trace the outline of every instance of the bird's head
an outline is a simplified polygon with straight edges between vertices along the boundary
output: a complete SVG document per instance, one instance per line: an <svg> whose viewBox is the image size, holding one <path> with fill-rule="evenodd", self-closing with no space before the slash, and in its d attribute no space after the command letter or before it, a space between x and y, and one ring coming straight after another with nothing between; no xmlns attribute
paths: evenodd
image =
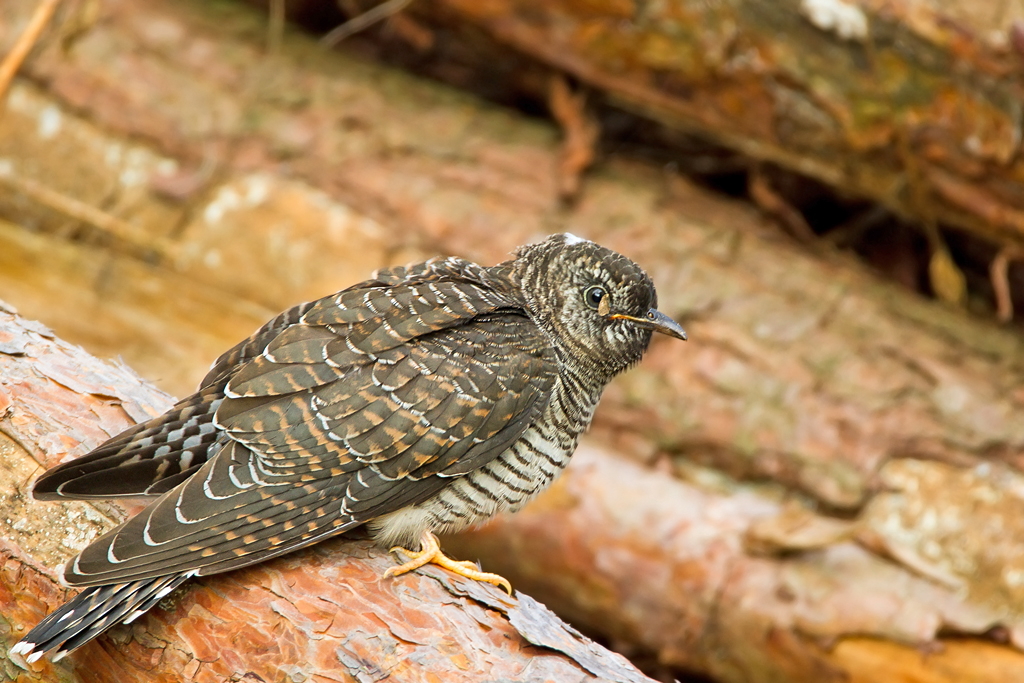
<svg viewBox="0 0 1024 683"><path fill-rule="evenodd" d="M559 234L539 243L520 248L512 265L519 275L519 281L529 313L553 338L567 359L598 369L607 379L639 361L648 346L654 331L685 340L686 334L680 325L657 310L657 294L653 283L647 274L633 261L596 243L567 234Z"/></svg>

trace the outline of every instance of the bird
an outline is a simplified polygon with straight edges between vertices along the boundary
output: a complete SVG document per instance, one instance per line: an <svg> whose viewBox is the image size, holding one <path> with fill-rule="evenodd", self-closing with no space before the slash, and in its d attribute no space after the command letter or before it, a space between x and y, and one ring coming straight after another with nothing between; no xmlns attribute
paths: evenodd
<svg viewBox="0 0 1024 683"><path fill-rule="evenodd" d="M504 578L442 554L435 534L460 530L503 512L515 512L541 491L565 468L610 379L640 361L655 332L686 341L683 326L658 310L653 280L632 259L566 232L516 249L511 259L488 268L457 257L438 257L419 264L380 270L363 282L281 313L216 360L196 391L160 416L134 426L85 455L46 471L32 486L34 500L156 497L144 510L96 540L63 567L64 583L84 590L41 621L10 651L32 662L52 650L55 661L119 623L131 623L189 579L245 567L362 527L381 546L411 558L384 574L397 576L432 562L464 576L512 589Z"/></svg>

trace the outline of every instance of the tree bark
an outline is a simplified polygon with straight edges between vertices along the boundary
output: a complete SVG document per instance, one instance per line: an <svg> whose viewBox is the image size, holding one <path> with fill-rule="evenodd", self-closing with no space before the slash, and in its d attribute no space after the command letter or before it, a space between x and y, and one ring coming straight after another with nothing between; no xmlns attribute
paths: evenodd
<svg viewBox="0 0 1024 683"><path fill-rule="evenodd" d="M754 159L774 163L827 184L838 192L873 200L915 223L956 225L1002 244L1024 246L1024 162L1021 157L1022 48L1022 7L999 0L966 0L938 3L909 0L731 0L727 2L598 2L507 0L429 0L412 4L407 11L424 27L438 30L434 50L459 62L453 77L485 83L490 90L531 89L542 99L545 83L504 66L512 52L574 77L620 106L673 129L697 133Z"/></svg>
<svg viewBox="0 0 1024 683"><path fill-rule="evenodd" d="M668 171L612 158L588 175L572 208L561 203L557 131L438 87L342 54L327 54L300 37L286 35L276 56L264 53L261 18L231 5L105 0L98 19L61 40L60 27L37 50L10 96L0 134L1 211L29 229L0 224L0 293L65 336L124 357L177 394L189 391L212 359L281 308L352 284L378 266L447 252L494 264L515 246L548 232L565 229L618 249L645 266L659 287L661 309L683 321L691 336L686 346L656 341L643 364L612 384L598 413L592 437L634 464L586 452L555 491L526 512L464 539L464 557L481 556L487 569L500 567L584 627L617 639L623 648L732 681L823 680L823 675L861 680L880 666L898 679L943 681L971 666L970 681L1020 678L1024 595L1020 581L1022 480L1024 345L1018 335L883 283L840 253L811 254L782 239L749 208L709 195ZM71 197L136 228L115 233L77 209ZM0 18L0 44L6 45L31 2ZM48 430L47 448L68 453L56 425ZM1 518L35 518L42 505ZM73 382L78 372L68 370L55 382Z"/></svg>
<svg viewBox="0 0 1024 683"><path fill-rule="evenodd" d="M892 555L914 552L930 533L926 523L882 520L878 506L892 516L925 507L913 494L893 505L876 499L856 522L829 519L765 493L764 486L734 484L715 488L674 478L611 455L592 440L581 447L567 471L546 495L514 517L503 517L484 528L444 541L461 556L478 557L577 625L602 632L635 656L654 651L658 662L672 670L699 671L719 681L815 681L948 683L1017 681L1024 673L1024 653L984 638L960 636L996 632L1020 644L1020 629L1006 633L1007 613L1018 602L1001 590L999 572L1013 571L1019 561L1019 520L1001 528L1014 538L998 548L987 528L1021 512L1019 499L965 515L958 503L1006 495L958 473L919 495L934 498L926 514L946 518L943 559L976 562L985 555L978 547L955 556L949 546L992 544L991 566L966 577L937 575L934 564ZM903 546L879 547L870 534L886 523L901 527Z"/></svg>

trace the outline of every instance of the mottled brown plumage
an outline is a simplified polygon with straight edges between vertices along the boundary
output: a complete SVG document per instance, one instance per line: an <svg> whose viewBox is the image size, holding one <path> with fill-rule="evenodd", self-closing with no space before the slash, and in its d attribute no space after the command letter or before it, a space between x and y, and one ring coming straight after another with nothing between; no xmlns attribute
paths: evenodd
<svg viewBox="0 0 1024 683"><path fill-rule="evenodd" d="M573 236L561 235L521 249L513 260L488 269L454 257L386 271L332 296L288 310L218 359L197 391L162 416L127 431L82 458L52 469L34 484L37 499L159 495L146 510L91 544L64 569L68 584L91 587L42 622L14 650L34 657L56 646L63 655L118 622L134 619L191 576L212 574L252 564L366 524L380 543L413 543L431 532L458 529L502 510L515 511L551 481L567 462L608 380L641 358L653 330L684 338L681 327L656 311L654 286L640 268L624 257Z"/></svg>

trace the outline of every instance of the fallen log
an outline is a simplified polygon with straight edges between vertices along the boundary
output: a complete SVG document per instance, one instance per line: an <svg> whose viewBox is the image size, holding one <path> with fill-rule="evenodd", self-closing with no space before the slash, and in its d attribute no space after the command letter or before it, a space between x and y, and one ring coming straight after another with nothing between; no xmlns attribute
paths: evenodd
<svg viewBox="0 0 1024 683"><path fill-rule="evenodd" d="M972 578L940 577L901 558L891 558L871 544L872 532L885 525L893 503L909 511L923 506L917 495L901 493L898 502L881 495L863 520L842 522L819 516L756 485L728 483L706 474L690 481L676 479L609 454L591 441L575 455L572 465L548 492L516 516L500 517L483 528L444 540L462 556L479 558L583 628L598 630L636 656L648 653L669 670L696 671L720 681L916 681L920 683L1001 682L1024 677L1024 653L992 639L964 636L984 634L1021 645L1024 630L1013 613L1018 600L997 586L1001 579L981 570ZM957 509L957 495L975 502L1009 493L963 479L917 493L935 504L930 514L947 517L946 542L972 546L975 533L992 545L992 534L981 527L997 518L1000 531L1013 537L1003 544L1018 549L1022 523L998 517L993 507L1016 515L1024 501L1001 501L972 517ZM1001 571L1014 571L1016 559L992 558ZM968 562L981 558L981 552L968 551L956 558ZM925 536L927 530L909 528L904 534Z"/></svg>
<svg viewBox="0 0 1024 683"><path fill-rule="evenodd" d="M928 226L940 222L973 231L998 244L1024 246L1024 195L1020 103L1024 90L1021 67L1021 8L1004 3L967 0L939 4L902 0L740 0L724 3L583 3L558 0L541 4L518 0L431 0L409 4L402 23L415 23L433 39L409 63L436 60L433 73L487 92L521 92L545 101L545 82L530 63L573 77L608 101L673 130L699 134L755 160L773 163L831 186L840 195L867 198L916 223ZM387 34L417 47L416 32L396 29Z"/></svg>

